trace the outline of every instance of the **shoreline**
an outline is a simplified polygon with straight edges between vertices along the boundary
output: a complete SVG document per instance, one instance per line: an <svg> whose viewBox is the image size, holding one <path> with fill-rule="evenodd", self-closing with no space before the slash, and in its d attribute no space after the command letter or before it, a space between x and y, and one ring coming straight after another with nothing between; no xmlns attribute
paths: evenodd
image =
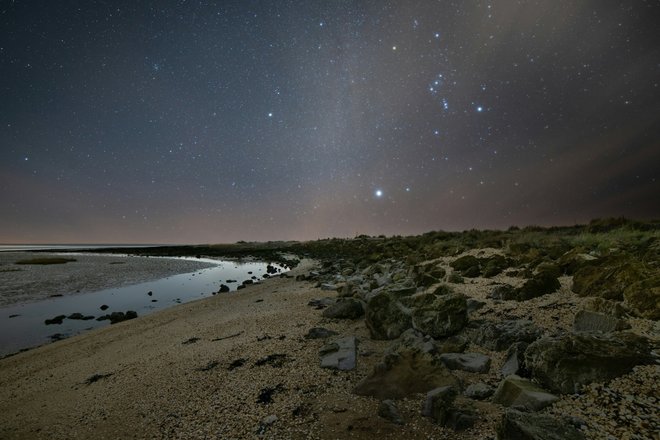
<svg viewBox="0 0 660 440"><path fill-rule="evenodd" d="M379 417L379 400L354 394L355 386L371 373L395 340L373 340L363 319L330 319L308 302L326 297L337 298L340 293L321 284L335 277L337 264L306 281L296 281L295 275L308 274L316 264L306 259L286 277L274 277L235 293L223 294L166 309L150 315L74 337L0 360L0 438L47 438L263 438L300 439L371 438L450 439L473 440L495 437L495 430L506 409L488 400L474 401L459 395L457 403L471 405L480 415L473 428L458 432L438 425L420 414L426 393L418 393L395 401L406 422L401 426ZM556 403L540 413L558 416L576 416L587 425L588 439L602 438L601 427L616 432L626 426L609 426L620 411L638 411L636 399L652 398L660 373L658 364L640 366L612 381L612 385L592 384L580 395L562 394ZM521 282L503 274L492 278L476 278L452 286L470 299L487 303L470 314L471 322L494 316L496 320L532 318L546 333L570 329L574 315L586 300L570 292L571 277L562 277L559 291L519 303L492 300L486 297L492 282ZM337 337L357 337L357 367L349 372L326 369L319 366L319 350L328 342L322 339L306 339L306 333L317 326L337 332ZM500 371L506 355L471 343L464 351L486 353L492 360L490 371L484 374L452 371L464 386L481 380L494 387L501 381ZM613 395L634 396L629 402L623 399L622 408L610 406L598 408L600 391ZM646 319L629 319L634 331L657 339L656 328ZM442 257L439 262L445 269L455 257Z"/></svg>
<svg viewBox="0 0 660 440"><path fill-rule="evenodd" d="M82 294L113 288L128 286L180 274L189 273L215 266L211 263L175 257L148 257L136 255L111 255L92 253L68 253L64 254L57 252L37 254L41 257L48 257L65 255L76 260L70 263L46 265L17 265L16 261L34 258L35 254L30 252L7 252L0 253L0 308L30 303L54 297Z"/></svg>

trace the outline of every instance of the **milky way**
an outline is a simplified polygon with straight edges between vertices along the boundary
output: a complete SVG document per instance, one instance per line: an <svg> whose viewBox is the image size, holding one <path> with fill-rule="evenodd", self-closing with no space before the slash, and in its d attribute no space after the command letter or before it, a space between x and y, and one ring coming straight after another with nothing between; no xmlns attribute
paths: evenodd
<svg viewBox="0 0 660 440"><path fill-rule="evenodd" d="M196 243L315 238L364 234L410 234L441 229L497 228L530 224L572 224L603 216L660 218L660 26L660 4L656 1L383 1L30 1L2 2L0 11L0 242L89 242Z"/></svg>

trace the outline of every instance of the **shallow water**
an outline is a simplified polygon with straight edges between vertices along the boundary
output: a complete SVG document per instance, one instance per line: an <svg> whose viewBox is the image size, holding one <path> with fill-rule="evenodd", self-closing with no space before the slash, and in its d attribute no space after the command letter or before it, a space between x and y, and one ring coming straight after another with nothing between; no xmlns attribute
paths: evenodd
<svg viewBox="0 0 660 440"><path fill-rule="evenodd" d="M62 324L45 325L44 321L60 315L68 316L75 312L96 317L115 312L135 311L141 316L175 305L210 296L219 290L221 284L227 284L233 293L245 279L261 280L266 272L267 263L256 262L242 263L209 259L194 259L194 261L211 263L216 265L191 273L176 275L161 279L123 287L106 289L88 293L51 298L36 302L0 308L0 357L9 354L56 340L55 334L62 338L78 334L84 331L109 325L109 321L63 319ZM101 305L110 306L104 311L100 310ZM284 272L280 266L272 265Z"/></svg>

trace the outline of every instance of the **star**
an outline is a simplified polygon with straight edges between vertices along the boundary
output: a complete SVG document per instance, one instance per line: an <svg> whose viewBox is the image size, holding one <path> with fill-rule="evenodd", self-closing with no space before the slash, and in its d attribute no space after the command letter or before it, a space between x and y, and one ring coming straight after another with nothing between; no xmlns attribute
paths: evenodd
<svg viewBox="0 0 660 440"><path fill-rule="evenodd" d="M269 112L268 115L269 118L272 118L273 117L273 113L271 112Z"/></svg>
<svg viewBox="0 0 660 440"><path fill-rule="evenodd" d="M377 198L381 198L383 195L383 191L380 189L376 189L378 190L375 190L374 194Z"/></svg>

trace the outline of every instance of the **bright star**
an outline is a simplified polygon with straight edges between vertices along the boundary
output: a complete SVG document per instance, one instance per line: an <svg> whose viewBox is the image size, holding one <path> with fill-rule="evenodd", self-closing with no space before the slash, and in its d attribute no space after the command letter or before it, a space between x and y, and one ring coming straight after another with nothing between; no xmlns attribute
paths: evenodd
<svg viewBox="0 0 660 440"><path fill-rule="evenodd" d="M273 117L273 113L271 112L269 112L268 115L269 118L272 118Z"/></svg>
<svg viewBox="0 0 660 440"><path fill-rule="evenodd" d="M383 196L383 191L379 189L377 189L374 194L375 194L376 197L379 198Z"/></svg>
<svg viewBox="0 0 660 440"><path fill-rule="evenodd" d="M483 107L479 106L476 108L477 113L478 112L482 112L483 111Z"/></svg>

